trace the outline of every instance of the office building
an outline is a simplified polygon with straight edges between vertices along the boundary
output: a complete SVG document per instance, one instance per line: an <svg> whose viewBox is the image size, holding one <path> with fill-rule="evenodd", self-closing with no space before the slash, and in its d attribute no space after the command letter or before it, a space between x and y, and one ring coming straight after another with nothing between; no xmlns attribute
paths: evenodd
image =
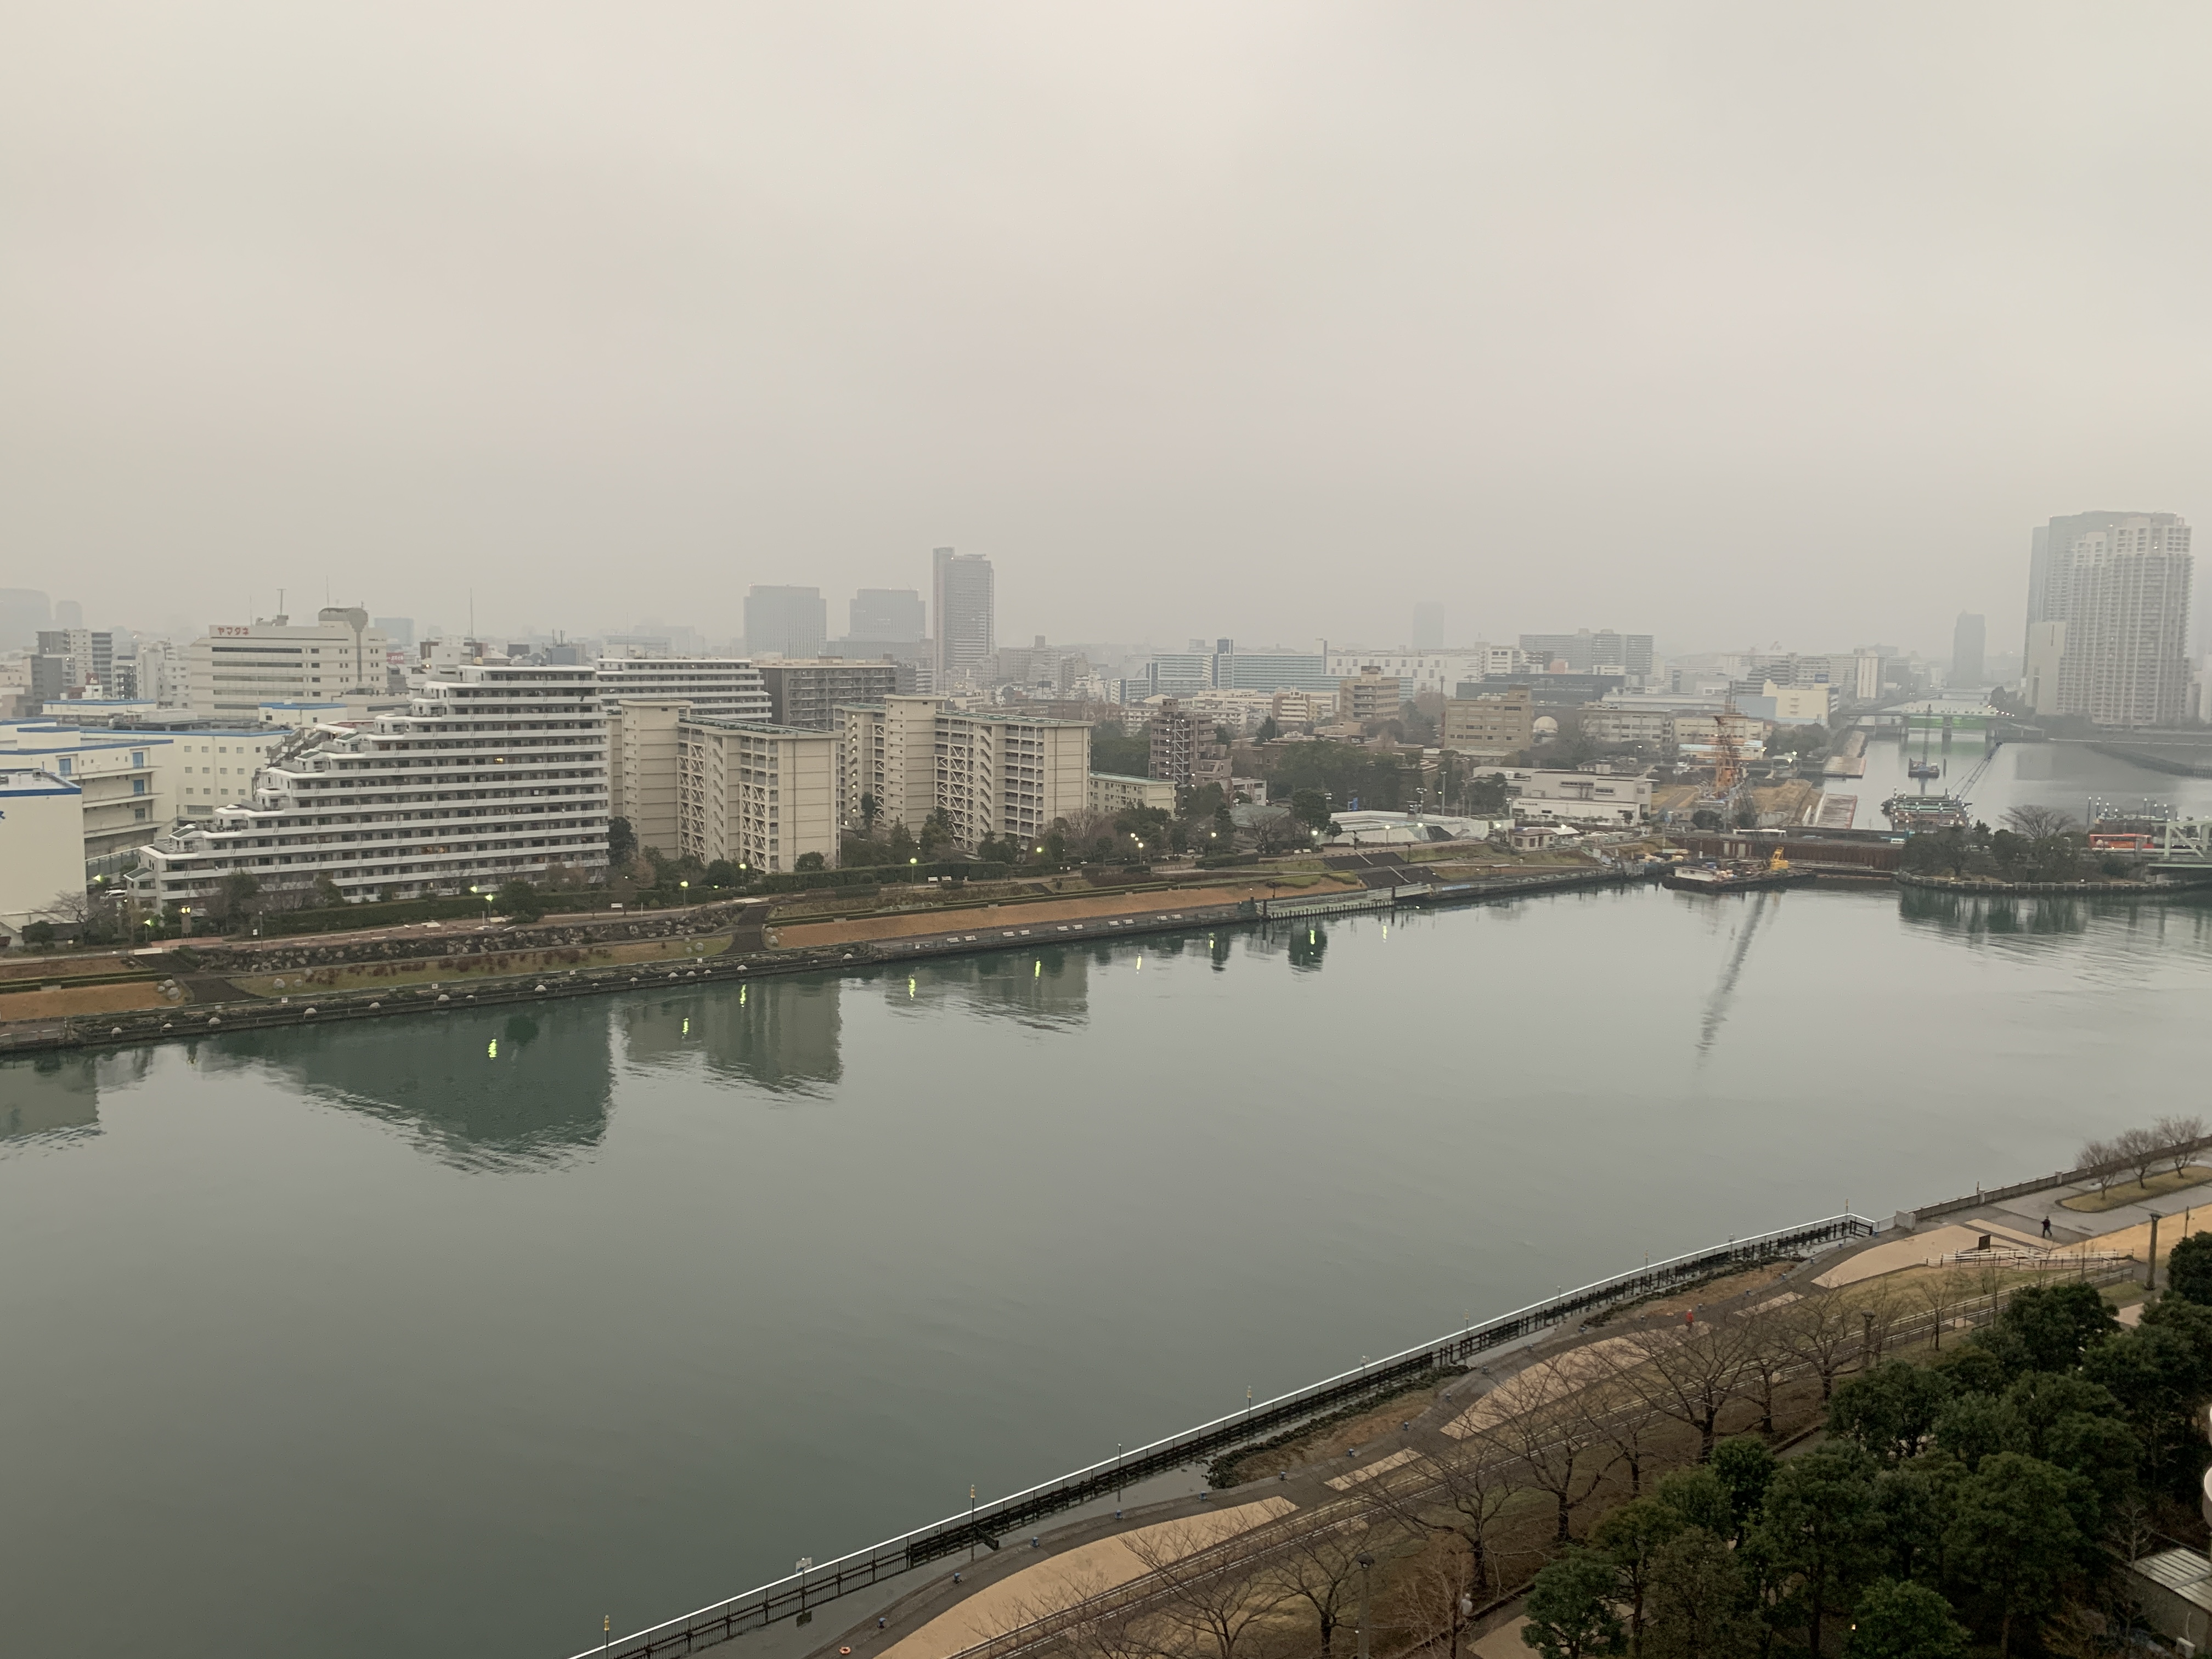
<svg viewBox="0 0 2212 1659"><path fill-rule="evenodd" d="M1539 670L1564 660L1567 672L1578 674L1613 673L1640 678L1653 673L1653 635L1620 634L1613 630L1581 630L1567 635L1522 634L1518 647Z"/></svg>
<svg viewBox="0 0 2212 1659"><path fill-rule="evenodd" d="M696 712L726 719L767 721L771 716L771 702L760 669L749 659L626 655L600 657L594 666L601 701L610 702L629 698L688 702Z"/></svg>
<svg viewBox="0 0 2212 1659"><path fill-rule="evenodd" d="M770 703L769 722L786 726L835 732L842 725L837 712L840 704L877 702L898 693L898 670L896 663L830 658L764 662L758 668Z"/></svg>
<svg viewBox="0 0 2212 1659"><path fill-rule="evenodd" d="M1961 612L1955 623L1949 683L1955 686L1977 686L1985 678L1985 656L1986 625L1984 616Z"/></svg>
<svg viewBox="0 0 2212 1659"><path fill-rule="evenodd" d="M925 602L917 590L863 589L857 591L848 605L848 636L854 639L896 643L918 643L927 634Z"/></svg>
<svg viewBox="0 0 2212 1659"><path fill-rule="evenodd" d="M1438 736L1439 747L1486 759L1500 759L1528 750L1534 744L1534 702L1527 686L1509 686L1498 691L1452 698L1444 703Z"/></svg>
<svg viewBox="0 0 2212 1659"><path fill-rule="evenodd" d="M961 712L935 696L891 696L877 704L844 708L843 815L852 823L863 820L862 798L872 797L879 819L917 830L933 811L944 811L957 844L972 848L987 836L1032 839L1087 806L1091 727L1084 722L1027 719L983 709Z"/></svg>
<svg viewBox="0 0 2212 1659"><path fill-rule="evenodd" d="M86 885L80 785L49 769L0 757L0 942L17 944L26 926L43 919L59 897L82 894Z"/></svg>
<svg viewBox="0 0 2212 1659"><path fill-rule="evenodd" d="M840 732L694 715L679 721L678 850L706 864L725 860L748 870L789 872L808 854L818 854L824 868L838 865L841 826Z"/></svg>
<svg viewBox="0 0 2212 1659"><path fill-rule="evenodd" d="M1508 672L1519 668L1524 660L1515 649L1478 644L1452 650L1403 652L1363 652L1329 648L1323 656L1332 682L1330 689L1370 668L1395 677L1401 683L1401 696L1409 700L1428 691L1449 697L1462 680L1479 680L1490 672Z"/></svg>
<svg viewBox="0 0 2212 1659"><path fill-rule="evenodd" d="M145 847L145 892L164 904L199 905L235 870L253 873L264 889L306 890L325 875L349 898L452 895L518 878L537 880L558 866L588 873L605 868L608 782L605 725L594 672L580 668L469 665L410 700L404 713L382 714L350 731L323 731L264 769L249 805L217 807L210 823L184 828Z"/></svg>
<svg viewBox="0 0 2212 1659"><path fill-rule="evenodd" d="M651 848L673 858L679 848L679 781L681 742L678 725L692 712L692 704L680 698L621 697L605 704L609 786L609 817L627 821L641 850Z"/></svg>
<svg viewBox="0 0 2212 1659"><path fill-rule="evenodd" d="M744 605L746 652L752 658L780 657L809 659L820 656L828 641L826 602L817 587L756 586L749 591Z"/></svg>
<svg viewBox="0 0 2212 1659"><path fill-rule="evenodd" d="M933 549L931 611L935 629L934 688L941 692L972 681L996 651L994 574L990 559L981 555L959 555L950 546Z"/></svg>
<svg viewBox="0 0 2212 1659"><path fill-rule="evenodd" d="M386 637L372 625L366 611L357 607L325 607L313 625L295 625L283 614L246 625L217 625L188 647L186 666L190 706L248 725L264 702L349 701L389 696Z"/></svg>
<svg viewBox="0 0 2212 1659"><path fill-rule="evenodd" d="M2085 717L2095 725L2126 728L2172 725L2186 716L2190 705L2187 652L2193 570L2190 527L2172 514L2094 514L2051 520L2038 535L2033 549L2027 669L2038 714Z"/></svg>

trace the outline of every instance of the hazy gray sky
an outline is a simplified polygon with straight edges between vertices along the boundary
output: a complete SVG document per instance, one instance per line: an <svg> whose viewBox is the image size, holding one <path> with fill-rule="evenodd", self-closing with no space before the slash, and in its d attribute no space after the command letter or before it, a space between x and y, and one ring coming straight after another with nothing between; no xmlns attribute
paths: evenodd
<svg viewBox="0 0 2212 1659"><path fill-rule="evenodd" d="M2130 507L2206 514L2210 11L2200 5L1132 4L655 4L5 1L0 85L0 582L81 598L96 621L236 620L278 586L458 622L470 583L487 626L616 626L652 614L732 632L751 582L818 582L839 629L854 585L926 586L928 547L947 542L998 561L1001 638L1401 638L1416 599L1444 599L1462 637L1593 625L1655 630L1673 646L1947 644L1954 611L1987 610L1996 650L2017 635L2028 526L2055 513Z"/></svg>

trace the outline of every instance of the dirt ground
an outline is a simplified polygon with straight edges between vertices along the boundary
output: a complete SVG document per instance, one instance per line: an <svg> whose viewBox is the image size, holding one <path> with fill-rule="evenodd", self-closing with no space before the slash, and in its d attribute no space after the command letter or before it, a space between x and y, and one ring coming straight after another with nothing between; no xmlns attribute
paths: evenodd
<svg viewBox="0 0 2212 1659"><path fill-rule="evenodd" d="M729 935L630 941L596 947L570 946L536 951L495 952L479 957L415 958L233 977L230 981L246 994L267 997L290 995L313 989L343 990L404 988L433 983L643 963L716 957L730 949Z"/></svg>
<svg viewBox="0 0 2212 1659"><path fill-rule="evenodd" d="M40 990L0 991L0 1022L50 1019L90 1014L149 1009L169 1006L151 981Z"/></svg>
<svg viewBox="0 0 2212 1659"><path fill-rule="evenodd" d="M799 922L776 927L776 942L783 948L802 948L943 934L964 929L978 933L1124 915L1171 913L1291 893L1322 894L1333 890L1357 890L1352 883L1309 879L1302 883L1252 882L1139 894L1114 894L1036 901L959 910L925 910L830 922Z"/></svg>

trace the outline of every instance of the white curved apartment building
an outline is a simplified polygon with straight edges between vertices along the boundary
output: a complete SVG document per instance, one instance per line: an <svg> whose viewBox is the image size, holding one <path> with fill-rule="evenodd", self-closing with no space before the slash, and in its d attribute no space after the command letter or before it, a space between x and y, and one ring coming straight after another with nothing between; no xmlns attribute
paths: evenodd
<svg viewBox="0 0 2212 1659"><path fill-rule="evenodd" d="M421 896L540 876L555 865L599 871L607 864L608 761L599 678L592 667L465 665L455 680L427 684L402 714L384 715L356 727L312 728L258 775L251 805L217 807L210 820L185 826L144 848L148 886L161 902L191 904L211 894L231 872L252 872L265 890L307 886L326 873L349 898Z"/></svg>
<svg viewBox="0 0 2212 1659"><path fill-rule="evenodd" d="M602 657L596 664L601 700L609 704L625 698L665 702L679 699L690 702L693 713L737 720L766 722L773 719L772 701L761 670L748 658Z"/></svg>

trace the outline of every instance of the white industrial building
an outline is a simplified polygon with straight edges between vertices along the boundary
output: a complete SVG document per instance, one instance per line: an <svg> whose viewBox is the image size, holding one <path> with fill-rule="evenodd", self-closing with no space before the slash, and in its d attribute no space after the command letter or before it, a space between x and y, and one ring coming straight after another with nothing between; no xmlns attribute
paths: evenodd
<svg viewBox="0 0 2212 1659"><path fill-rule="evenodd" d="M42 918L62 894L82 894L85 887L81 787L45 767L0 763L0 941L18 942L24 927Z"/></svg>
<svg viewBox="0 0 2212 1659"><path fill-rule="evenodd" d="M371 625L367 611L357 607L325 607L313 625L295 625L283 614L241 626L216 626L188 647L186 668L190 707L247 723L256 719L261 704L272 702L380 699L388 695L387 637Z"/></svg>
<svg viewBox="0 0 2212 1659"><path fill-rule="evenodd" d="M556 866L591 872L605 867L609 765L597 678L590 667L471 665L410 700L406 713L383 714L351 729L319 727L298 734L260 773L249 805L220 805L206 821L155 841L144 849L146 891L163 903L191 903L214 892L226 873L246 870L265 887L306 887L326 874L348 898L455 894L477 884L542 878Z"/></svg>

